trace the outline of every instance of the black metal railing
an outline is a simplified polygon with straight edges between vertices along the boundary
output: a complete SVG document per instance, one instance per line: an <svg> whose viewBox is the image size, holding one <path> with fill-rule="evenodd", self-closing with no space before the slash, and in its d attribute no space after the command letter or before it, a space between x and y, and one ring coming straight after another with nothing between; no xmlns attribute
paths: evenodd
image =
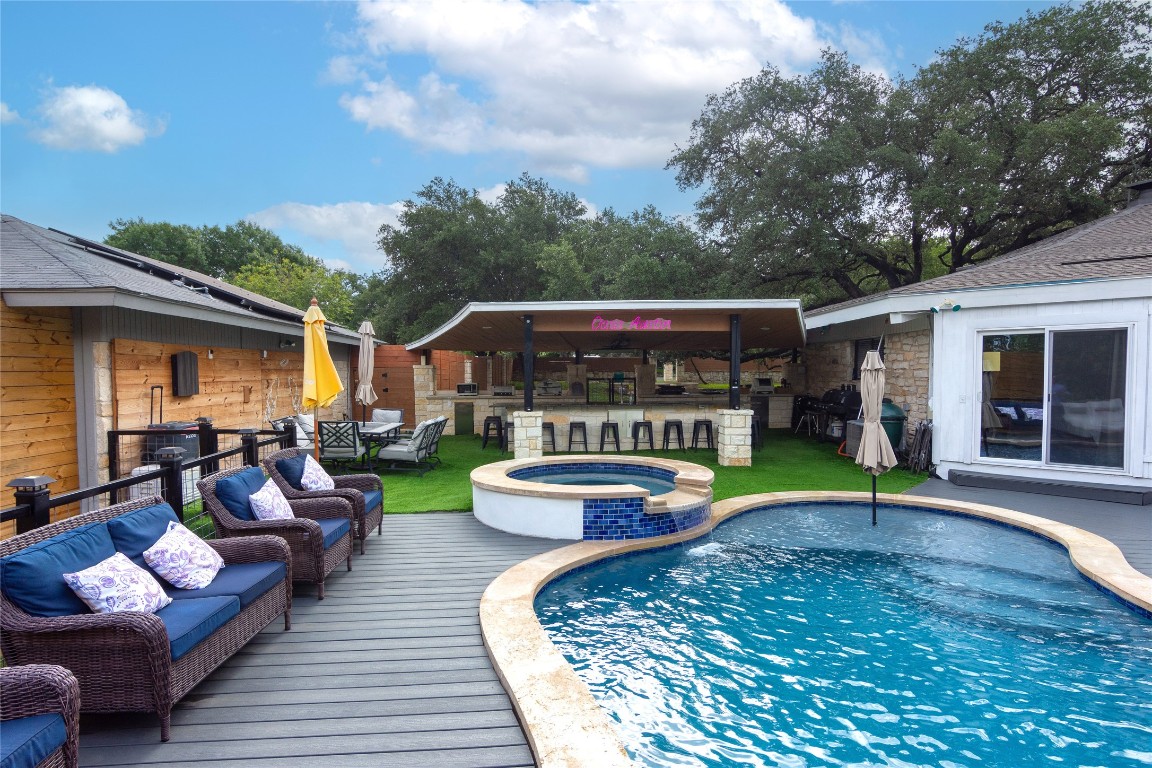
<svg viewBox="0 0 1152 768"><path fill-rule="evenodd" d="M120 430L109 433L111 481L89 488L52 495L47 487L55 480L46 476L19 477L7 484L15 490L15 506L0 511L0 522L15 520L18 534L50 523L51 510L105 496L108 505L130 498L159 495L170 505L184 524L207 539L215 533L211 521L205 516L195 483L198 478L231 466L259 466L263 455L296 444L294 424L290 424L279 430L262 430L250 429L212 430L210 420L206 420L208 435L201 431L199 445L219 448L221 434L234 446L189 458L185 458L185 449L177 445L158 446L152 453L153 464L134 468L128 476L118 477L119 465L113 462L111 449L125 436L153 436L166 430Z"/></svg>

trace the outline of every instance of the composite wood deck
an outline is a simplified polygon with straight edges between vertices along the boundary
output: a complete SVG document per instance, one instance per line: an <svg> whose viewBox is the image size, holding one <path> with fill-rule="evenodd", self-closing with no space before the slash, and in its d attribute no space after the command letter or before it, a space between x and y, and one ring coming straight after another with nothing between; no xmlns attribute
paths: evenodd
<svg viewBox="0 0 1152 768"><path fill-rule="evenodd" d="M492 579L517 562L557 546L559 542L503 534L478 523L470 513L437 513L384 517L384 535L369 537L366 555L353 555L353 572L337 569L327 582L326 600L318 602L310 585L297 585L290 632L275 622L183 699L174 710L171 742L160 744L158 720L150 716L84 717L79 761L82 766L162 766L166 768L406 767L478 768L533 765L532 756L509 700L489 662L479 631L478 606L481 594Z"/></svg>

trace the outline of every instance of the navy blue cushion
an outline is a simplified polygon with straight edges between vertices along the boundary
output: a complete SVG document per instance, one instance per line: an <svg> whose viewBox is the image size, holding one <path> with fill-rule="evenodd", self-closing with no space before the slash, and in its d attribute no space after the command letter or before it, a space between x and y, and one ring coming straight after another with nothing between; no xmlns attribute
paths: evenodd
<svg viewBox="0 0 1152 768"><path fill-rule="evenodd" d="M267 480L259 467L251 467L241 472L217 481L215 488L215 495L221 503L232 515L241 520L252 521L257 519L251 509L249 497L259 491Z"/></svg>
<svg viewBox="0 0 1152 768"><path fill-rule="evenodd" d="M0 768L33 768L46 759L49 755L66 742L67 736L66 725L62 716L58 714L43 714L3 721L0 725Z"/></svg>
<svg viewBox="0 0 1152 768"><path fill-rule="evenodd" d="M292 487L298 490L303 490L301 482L307 456L308 455L302 452L293 458L277 460L276 465L277 470Z"/></svg>
<svg viewBox="0 0 1152 768"><path fill-rule="evenodd" d="M115 548L137 564L147 568L142 554L166 533L169 522L179 522L178 517L167 503L157 504L119 516L108 521L107 527Z"/></svg>
<svg viewBox="0 0 1152 768"><path fill-rule="evenodd" d="M370 491L364 491L363 494L365 498L365 513L369 512L377 506L382 505L382 495L381 491L374 490Z"/></svg>
<svg viewBox="0 0 1152 768"><path fill-rule="evenodd" d="M231 564L221 570L209 585L200 589L178 589L169 585L166 589L166 593L175 600L219 596L238 596L242 610L270 589L284 582L286 566L283 562L271 561L267 562Z"/></svg>
<svg viewBox="0 0 1152 768"><path fill-rule="evenodd" d="M155 614L163 621L170 643L170 649L173 660L179 659L201 641L208 637L240 612L239 598L232 596L215 596L196 599L175 600Z"/></svg>
<svg viewBox="0 0 1152 768"><path fill-rule="evenodd" d="M321 519L316 521L322 529L323 535L323 546L325 550L329 549L341 539L350 529L350 520L343 518L335 518L331 519Z"/></svg>
<svg viewBox="0 0 1152 768"><path fill-rule="evenodd" d="M92 613L87 605L79 599L63 579L63 574L82 570L92 566L114 555L116 551L106 525L102 523L90 523L33 545L0 560L0 584L8 598L31 616L52 617Z"/></svg>

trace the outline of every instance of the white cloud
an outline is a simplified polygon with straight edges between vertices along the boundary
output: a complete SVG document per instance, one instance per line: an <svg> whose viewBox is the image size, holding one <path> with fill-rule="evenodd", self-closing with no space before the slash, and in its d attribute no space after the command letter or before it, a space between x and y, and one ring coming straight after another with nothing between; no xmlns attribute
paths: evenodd
<svg viewBox="0 0 1152 768"><path fill-rule="evenodd" d="M259 225L275 231L288 230L319 241L337 242L350 257L350 262L327 259L329 267L351 268L355 271L364 271L361 267L366 264L369 269L377 269L385 265L386 259L376 246L378 229L384 224L397 225L404 203L378 204L363 202L348 202L326 205L312 205L290 202L276 205L245 217ZM284 237L286 241L292 242L290 237Z"/></svg>
<svg viewBox="0 0 1152 768"><path fill-rule="evenodd" d="M0 102L0 124L8 124L22 121L17 111L11 109L5 102Z"/></svg>
<svg viewBox="0 0 1152 768"><path fill-rule="evenodd" d="M339 101L353 119L372 129L394 132L423 147L452 152L505 152L525 155L536 169L579 181L587 177L589 167L661 167L677 142L683 143L707 96L756 73L769 61L787 73L807 69L829 43L815 23L797 16L780 0L661 0L657 2L522 2L518 0L435 1L361 3L358 14L363 58L386 63L389 75L375 79L361 73L359 87L343 94ZM412 61L427 61L429 70L404 77ZM328 70L346 71L347 62L335 60Z"/></svg>
<svg viewBox="0 0 1152 768"><path fill-rule="evenodd" d="M67 150L90 150L113 153L125 147L141 144L148 137L162 134L165 128L163 121L153 120L141 112L131 109L123 98L112 90L98 86L81 86L53 87L46 94L38 109L40 120L32 134L35 139L50 147Z"/></svg>

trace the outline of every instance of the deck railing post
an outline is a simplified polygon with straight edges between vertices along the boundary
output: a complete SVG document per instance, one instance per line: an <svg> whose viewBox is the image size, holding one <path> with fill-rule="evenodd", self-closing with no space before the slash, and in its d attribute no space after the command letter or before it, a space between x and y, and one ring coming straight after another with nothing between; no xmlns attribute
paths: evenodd
<svg viewBox="0 0 1152 768"><path fill-rule="evenodd" d="M290 416L282 420L281 425L282 436L280 446L283 449L296 447L296 426L295 419Z"/></svg>
<svg viewBox="0 0 1152 768"><path fill-rule="evenodd" d="M259 466L259 454L257 442L258 438L257 430L253 428L245 428L239 430L243 449L244 462L246 466Z"/></svg>
<svg viewBox="0 0 1152 768"><path fill-rule="evenodd" d="M199 453L201 457L210 455L219 451L219 434L213 426L213 421L211 417L201 416L196 419L199 431ZM214 473L219 470L219 462L213 461L203 467L202 471L205 475Z"/></svg>
<svg viewBox="0 0 1152 768"><path fill-rule="evenodd" d="M182 466L183 462L182 456L186 449L174 446L160 448L156 451L157 459L161 469L165 471L164 482L164 494L165 500L172 508L182 523L184 519L184 502Z"/></svg>
<svg viewBox="0 0 1152 768"><path fill-rule="evenodd" d="M8 487L14 488L15 503L20 506L27 505L30 509L30 513L16 520L16 533L24 533L50 523L50 510L49 503L50 493L47 486L56 479L48 476L29 476L15 479L8 483Z"/></svg>

